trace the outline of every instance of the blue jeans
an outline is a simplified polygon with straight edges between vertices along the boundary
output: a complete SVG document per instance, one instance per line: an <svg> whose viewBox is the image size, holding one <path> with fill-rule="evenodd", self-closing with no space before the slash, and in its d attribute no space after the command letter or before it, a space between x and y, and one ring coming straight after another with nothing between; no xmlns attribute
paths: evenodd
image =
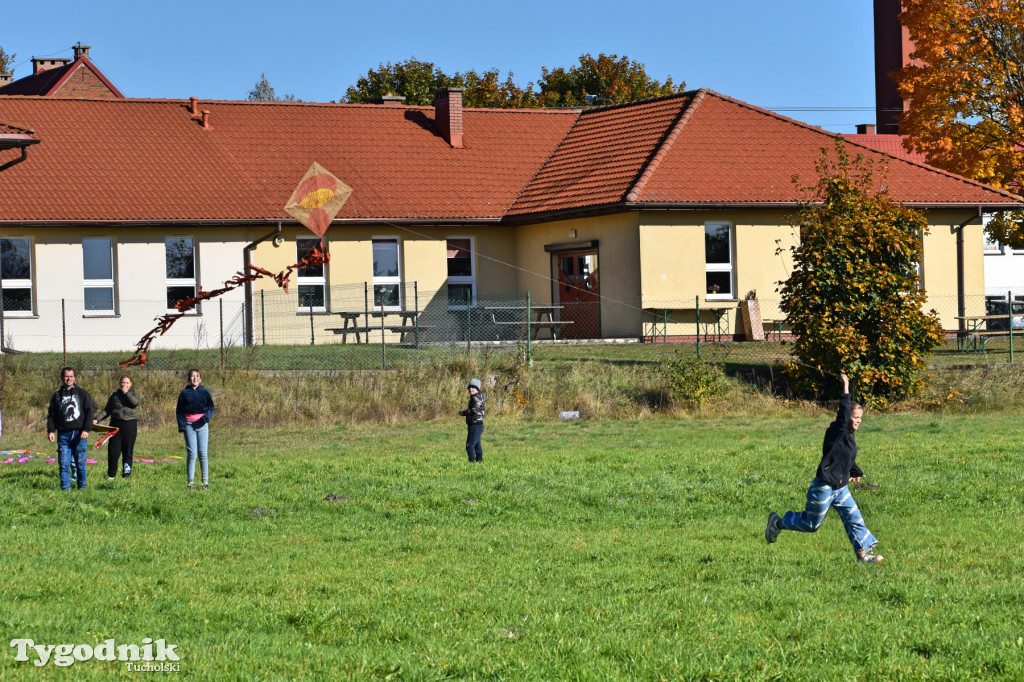
<svg viewBox="0 0 1024 682"><path fill-rule="evenodd" d="M787 511L782 520L782 529L803 532L814 532L820 527L829 508L835 508L844 526L847 535L855 551L869 552L874 548L878 541L866 527L862 515L847 486L835 490L815 477L807 492L805 511L801 512Z"/></svg>
<svg viewBox="0 0 1024 682"><path fill-rule="evenodd" d="M83 490L86 486L86 464L88 445L88 438L82 438L82 431L62 431L58 430L56 436L56 441L58 448L58 458L61 490L70 490L71 486L70 468L74 456L76 471L77 487Z"/></svg>
<svg viewBox="0 0 1024 682"><path fill-rule="evenodd" d="M482 451L481 440L484 427L483 423L471 424L467 425L467 435L466 448L468 456L470 462L482 461Z"/></svg>
<svg viewBox="0 0 1024 682"><path fill-rule="evenodd" d="M201 427L196 428L191 424L186 424L183 432L186 448L187 482L192 483L194 479L196 459L198 455L201 472L201 481L206 484L208 480L208 451L209 429L208 424L204 423Z"/></svg>

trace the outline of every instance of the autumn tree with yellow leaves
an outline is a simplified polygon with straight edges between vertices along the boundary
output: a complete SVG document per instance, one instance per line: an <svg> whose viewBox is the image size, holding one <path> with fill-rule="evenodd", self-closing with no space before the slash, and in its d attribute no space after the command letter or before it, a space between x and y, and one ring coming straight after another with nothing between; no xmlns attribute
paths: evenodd
<svg viewBox="0 0 1024 682"><path fill-rule="evenodd" d="M913 395L922 387L926 355L943 341L943 331L936 312L924 313L925 292L920 287L916 264L920 261L921 238L928 228L926 217L893 201L875 180L876 167L859 155L851 159L841 139L832 150L824 149L816 164L819 177L814 185L804 186L794 179L804 196L796 221L800 231L800 244L791 248L794 266L791 275L780 287L781 306L796 338L792 354L798 359L787 368L797 387L814 391L822 386L825 375L843 372L855 379L859 398L876 406Z"/></svg>
<svg viewBox="0 0 1024 682"><path fill-rule="evenodd" d="M900 119L900 133L908 136L908 147L927 155L930 164L1020 194L1024 178L1024 0L903 0L902 22L915 46L914 63L894 75L902 97L910 103ZM1008 214L990 223L987 229L995 240L1024 249L1024 221L1020 214Z"/></svg>

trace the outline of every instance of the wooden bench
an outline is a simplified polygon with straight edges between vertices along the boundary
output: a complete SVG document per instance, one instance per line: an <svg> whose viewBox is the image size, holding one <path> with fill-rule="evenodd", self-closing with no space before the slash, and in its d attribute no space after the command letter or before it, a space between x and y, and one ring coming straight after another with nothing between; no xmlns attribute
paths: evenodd
<svg viewBox="0 0 1024 682"><path fill-rule="evenodd" d="M537 340L539 333L541 329L547 329L551 332L552 339L557 339L562 328L567 325L575 323L571 320L548 320L544 321L529 321L531 340ZM493 320L494 325L517 325L523 327L527 325L527 321L503 321Z"/></svg>
<svg viewBox="0 0 1024 682"><path fill-rule="evenodd" d="M1005 336L1009 338L1012 333L1008 330L979 330L975 331L967 330L956 330L947 333L955 335L957 339L958 351L964 353L971 351L984 354L987 352L987 344L990 338L998 336ZM1018 331L1018 335L1023 334Z"/></svg>
<svg viewBox="0 0 1024 682"><path fill-rule="evenodd" d="M775 340L782 341L783 327L786 319L763 319L762 324L766 340L775 337Z"/></svg>

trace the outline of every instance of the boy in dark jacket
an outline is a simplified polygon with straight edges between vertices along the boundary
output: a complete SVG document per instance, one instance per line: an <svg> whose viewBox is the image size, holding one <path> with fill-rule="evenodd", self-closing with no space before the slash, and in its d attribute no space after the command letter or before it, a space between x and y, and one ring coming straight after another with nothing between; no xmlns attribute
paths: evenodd
<svg viewBox="0 0 1024 682"><path fill-rule="evenodd" d="M481 391L481 380L473 378L468 385L470 395L467 409L459 411L459 415L465 416L467 425L467 437L466 446L469 462L482 462L482 450L481 441L483 430L484 407L487 395Z"/></svg>
<svg viewBox="0 0 1024 682"><path fill-rule="evenodd" d="M829 508L834 507L839 514L858 561L865 563L881 563L883 556L870 554L878 542L865 525L861 514L847 486L849 481L858 482L864 474L856 463L857 447L855 436L862 420L863 408L859 405L851 405L848 376L841 374L844 387L835 421L829 426L824 438L822 459L807 493L805 510L801 512L787 511L783 518L774 512L770 514L764 536L769 544L775 542L781 531L815 532L820 526Z"/></svg>
<svg viewBox="0 0 1024 682"><path fill-rule="evenodd" d="M86 464L89 432L93 423L94 402L88 392L77 386L75 370L66 366L61 371L62 387L52 395L49 403L47 417L47 430L49 441L57 443L60 481L61 490L71 490L72 457L75 463L75 476L78 489L84 489L86 485Z"/></svg>

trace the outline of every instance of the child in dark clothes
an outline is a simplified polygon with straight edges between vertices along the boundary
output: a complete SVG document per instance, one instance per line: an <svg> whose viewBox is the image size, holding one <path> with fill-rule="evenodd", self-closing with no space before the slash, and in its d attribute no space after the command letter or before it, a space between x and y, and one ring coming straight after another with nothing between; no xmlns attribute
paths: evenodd
<svg viewBox="0 0 1024 682"><path fill-rule="evenodd" d="M485 411L484 407L487 395L481 391L481 380L473 378L468 385L470 395L467 409L459 411L459 415L466 417L467 429L467 435L466 446L469 462L482 462L482 451L481 440L484 426L483 421Z"/></svg>

